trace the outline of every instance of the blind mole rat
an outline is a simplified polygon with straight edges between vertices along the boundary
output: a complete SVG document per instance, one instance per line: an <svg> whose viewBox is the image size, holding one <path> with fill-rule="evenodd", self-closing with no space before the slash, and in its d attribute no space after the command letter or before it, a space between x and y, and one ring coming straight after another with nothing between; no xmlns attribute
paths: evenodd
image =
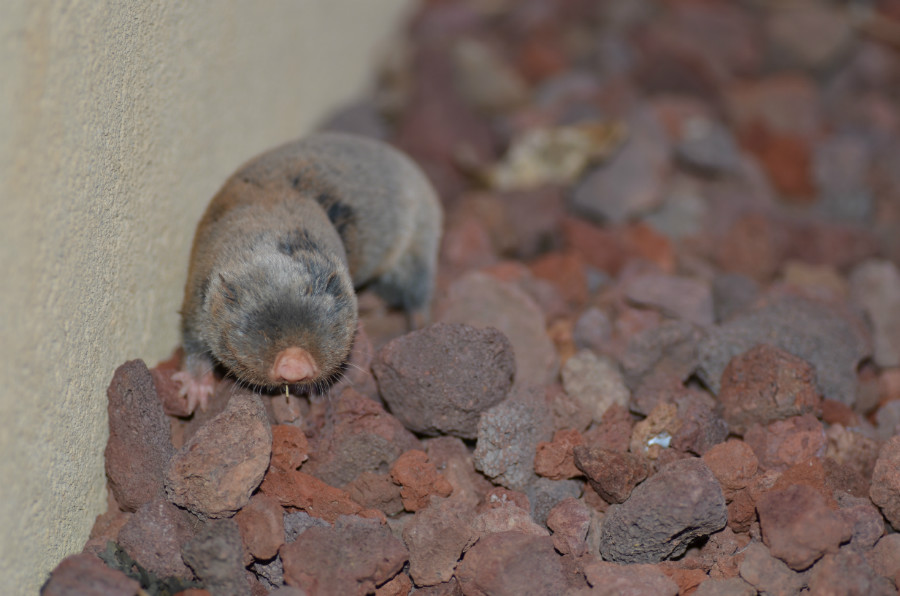
<svg viewBox="0 0 900 596"><path fill-rule="evenodd" d="M230 177L209 204L197 228L192 249L182 311L183 370L173 376L187 402L188 411L205 407L214 385L213 366L217 361L242 382L267 387L298 383L322 391L340 376L353 342L358 317L355 288L370 286L390 304L417 316L426 316L433 288L443 214L436 193L422 172L406 157L382 142L342 133L318 133L269 151L251 160Z"/></svg>

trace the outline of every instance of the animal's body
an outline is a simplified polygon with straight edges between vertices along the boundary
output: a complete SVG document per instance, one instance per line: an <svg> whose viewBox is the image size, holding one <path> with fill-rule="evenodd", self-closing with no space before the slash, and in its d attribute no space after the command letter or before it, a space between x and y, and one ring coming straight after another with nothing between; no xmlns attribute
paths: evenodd
<svg viewBox="0 0 900 596"><path fill-rule="evenodd" d="M252 159L231 176L210 203L196 230L182 309L183 371L175 375L192 411L197 404L204 407L213 385L212 365L217 361L242 382L267 387L296 383L324 389L340 374L351 349L357 323L356 289L369 285L390 304L413 313L427 313L433 288L442 218L438 197L422 172L407 157L381 142L346 134L318 133L272 150Z"/></svg>

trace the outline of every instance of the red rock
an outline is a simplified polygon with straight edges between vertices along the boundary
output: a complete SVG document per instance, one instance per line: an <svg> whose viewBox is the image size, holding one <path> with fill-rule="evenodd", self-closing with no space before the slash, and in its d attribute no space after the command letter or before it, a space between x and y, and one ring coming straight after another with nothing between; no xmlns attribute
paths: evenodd
<svg viewBox="0 0 900 596"><path fill-rule="evenodd" d="M868 498L870 483L859 471L850 465L840 463L827 456L823 461L823 466L825 473L825 485L827 489L834 498L839 499L846 496L858 498Z"/></svg>
<svg viewBox="0 0 900 596"><path fill-rule="evenodd" d="M743 274L757 281L766 282L774 276L786 254L788 241L785 230L767 214L751 212L738 217L720 239L714 256L720 267L726 272Z"/></svg>
<svg viewBox="0 0 900 596"><path fill-rule="evenodd" d="M742 534L737 534L727 527L721 531L712 534L700 550L700 559L702 568L708 568L710 577L720 579L739 577L739 569L744 557L743 553L750 541L750 537Z"/></svg>
<svg viewBox="0 0 900 596"><path fill-rule="evenodd" d="M337 398L330 401L325 428L316 438L316 445L303 467L304 472L314 475L332 486L344 486L364 470L383 472L406 450L422 448L420 442L393 416L387 413L379 403L360 394L352 388L347 388Z"/></svg>
<svg viewBox="0 0 900 596"><path fill-rule="evenodd" d="M807 362L774 346L763 344L733 358L723 372L718 399L723 405L723 416L734 433L742 434L754 423L765 425L773 421L806 414L815 414L820 411L821 397L816 388L815 371Z"/></svg>
<svg viewBox="0 0 900 596"><path fill-rule="evenodd" d="M841 501L841 514L852 526L852 535L849 548L864 553L873 548L885 532L884 520L878 509L866 498L852 498L843 497Z"/></svg>
<svg viewBox="0 0 900 596"><path fill-rule="evenodd" d="M583 261L578 252L570 251L562 253L550 253L543 256L532 263L530 267L532 272L536 277L550 281L561 291L568 304L575 309L587 303L589 293Z"/></svg>
<svg viewBox="0 0 900 596"><path fill-rule="evenodd" d="M273 468L266 475L260 487L261 492L275 499L284 507L302 510L313 516L332 522L342 515L351 515L359 513L362 509L361 505L353 501L347 492L330 486L315 477L300 471L285 471Z"/></svg>
<svg viewBox="0 0 900 596"><path fill-rule="evenodd" d="M190 579L194 575L182 560L181 548L194 536L194 520L188 513L160 497L143 505L120 530L116 541L139 565L160 577L176 576Z"/></svg>
<svg viewBox="0 0 900 596"><path fill-rule="evenodd" d="M251 497L250 502L233 517L240 530L241 537L246 548L253 557L258 560L269 560L276 556L279 548L285 541L283 516L284 512L279 502L263 493L258 493Z"/></svg>
<svg viewBox="0 0 900 596"><path fill-rule="evenodd" d="M625 596L637 596L643 594L647 594L675 596L679 592L678 585L666 576L656 565L644 564L632 564L626 565L600 560L594 557L584 565L584 573L588 583L602 594L617 594Z"/></svg>
<svg viewBox="0 0 900 596"><path fill-rule="evenodd" d="M814 489L823 497L826 504L830 509L837 509L837 503L832 495L831 490L825 485L825 469L822 460L818 458L814 458L790 467L781 474L770 490L777 491L783 490L791 486L801 484Z"/></svg>
<svg viewBox="0 0 900 596"><path fill-rule="evenodd" d="M536 536L514 532L501 532L483 537L466 553L455 574L464 594L490 594L494 596L518 596L522 594L562 594L567 592L567 585L560 557L554 551L550 536Z"/></svg>
<svg viewBox="0 0 900 596"><path fill-rule="evenodd" d="M711 325L713 321L713 306L711 284L691 278L654 273L649 273L626 280L624 290L626 298L639 306L657 309L664 315L678 319L682 319L700 325Z"/></svg>
<svg viewBox="0 0 900 596"><path fill-rule="evenodd" d="M105 550L108 541L115 541L119 531L126 524L133 514L121 511L112 494L108 491L107 506L107 510L96 517L90 532L89 538L82 551L98 555Z"/></svg>
<svg viewBox="0 0 900 596"><path fill-rule="evenodd" d="M93 555L85 553L80 553L64 558L51 573L49 579L40 591L43 596L136 596L142 588L139 583L125 575L122 571L114 570L104 564L100 559Z"/></svg>
<svg viewBox="0 0 900 596"><path fill-rule="evenodd" d="M668 450L672 437L681 426L677 416L677 405L660 401L653 409L645 419L638 422L634 426L629 449L632 454L640 455L652 460L657 459L663 451Z"/></svg>
<svg viewBox="0 0 900 596"><path fill-rule="evenodd" d="M872 567L878 575L892 579L896 582L900 577L900 534L894 533L883 536L877 543L874 548L865 555L867 561Z"/></svg>
<svg viewBox="0 0 900 596"><path fill-rule="evenodd" d="M513 531L538 536L548 536L549 532L544 527L537 524L532 518L529 512L512 503L508 503L503 505L486 509L475 517L470 525L467 549L481 539L490 534L500 533Z"/></svg>
<svg viewBox="0 0 900 596"><path fill-rule="evenodd" d="M862 555L850 549L842 548L839 552L825 555L821 560L814 565L810 572L808 582L810 594L855 594L877 596L893 596L896 592L896 588L890 579L876 576L875 572Z"/></svg>
<svg viewBox="0 0 900 596"><path fill-rule="evenodd" d="M212 518L231 516L248 502L251 494L259 485L269 464L272 447L272 433L262 402L258 396L247 397L239 395L230 400L225 410L197 431L172 458L166 472L166 492L170 501L199 515Z"/></svg>
<svg viewBox="0 0 900 596"><path fill-rule="evenodd" d="M493 487L485 496L483 502L479 504L476 512L480 514L489 509L506 506L508 504L514 505L527 512L531 511L530 501L528 497L525 493L503 487Z"/></svg>
<svg viewBox="0 0 900 596"><path fill-rule="evenodd" d="M587 553L588 546L586 541L591 522L591 514L585 505L576 499L569 498L563 500L550 511L547 517L547 526L553 532L552 537L555 549L563 555L572 555L578 557Z"/></svg>
<svg viewBox="0 0 900 596"><path fill-rule="evenodd" d="M692 594L704 580L708 579L707 573L702 569L698 569L678 567L668 564L666 564L671 562L665 562L659 565L662 572L678 586L679 590L679 594Z"/></svg>
<svg viewBox="0 0 900 596"><path fill-rule="evenodd" d="M693 453L701 456L714 446L726 440L729 432L728 425L715 411L716 406L708 394L702 391L688 388L678 388L671 397L677 407L677 421L678 427L672 435L671 446L674 450L687 453Z"/></svg>
<svg viewBox="0 0 900 596"><path fill-rule="evenodd" d="M727 505L728 526L733 532L743 533L748 531L752 524L756 519L756 507L754 499L749 490L743 489L733 493L730 500Z"/></svg>
<svg viewBox="0 0 900 596"><path fill-rule="evenodd" d="M297 540L282 547L279 552L284 565L285 584L301 588L310 594L343 596L371 594L375 591L376 586L384 584L399 572L408 558L408 554L401 541L392 536L389 528L377 522L350 516L337 519L334 527L312 527L298 536Z"/></svg>
<svg viewBox="0 0 900 596"><path fill-rule="evenodd" d="M400 492L401 488L392 481L389 474L379 474L369 471L364 471L350 483L346 485L345 489L352 500L369 509L376 509L388 516L394 516L404 510Z"/></svg>
<svg viewBox="0 0 900 596"><path fill-rule="evenodd" d="M810 137L819 132L820 124L819 95L814 81L807 75L797 72L772 75L761 79L736 82L727 89L728 110L731 119L739 129L750 127L757 123L774 132Z"/></svg>
<svg viewBox="0 0 900 596"><path fill-rule="evenodd" d="M566 393L560 384L553 384L545 387L545 396L554 421L553 426L557 431L569 429L581 432L588 428L592 421L591 413L578 401Z"/></svg>
<svg viewBox="0 0 900 596"><path fill-rule="evenodd" d="M815 457L821 457L825 450L825 434L821 423L813 416L808 414L774 422L764 427L754 423L745 434L743 439L755 452L759 461L760 468L781 471Z"/></svg>
<svg viewBox="0 0 900 596"><path fill-rule="evenodd" d="M110 489L120 507L126 511L135 511L144 503L162 493L165 470L174 452L171 442L170 429L154 385L153 377L142 360L132 360L120 366L116 371L107 391L108 400L109 434L105 452L106 472Z"/></svg>
<svg viewBox="0 0 900 596"><path fill-rule="evenodd" d="M701 457L721 485L726 499L731 500L736 492L746 487L758 471L758 460L752 449L743 441L736 439L730 439L725 442L714 446Z"/></svg>
<svg viewBox="0 0 900 596"><path fill-rule="evenodd" d="M769 549L760 542L752 542L746 549L744 558L740 568L740 576L762 593L773 594L799 594L805 583L803 576L793 571L781 561L770 554Z"/></svg>
<svg viewBox="0 0 900 596"><path fill-rule="evenodd" d="M273 444L272 451L271 466L284 470L297 470L308 457L309 447L307 439L302 430L296 426L279 424L272 426Z"/></svg>
<svg viewBox="0 0 900 596"><path fill-rule="evenodd" d="M798 135L774 132L758 123L749 127L743 131L741 141L744 148L756 156L770 178L775 189L788 199L811 203L816 197L816 190L812 174L812 158L810 145L808 140Z"/></svg>
<svg viewBox="0 0 900 596"><path fill-rule="evenodd" d="M413 588L412 580L404 573L400 573L392 579L375 590L375 596L407 596Z"/></svg>
<svg viewBox="0 0 900 596"><path fill-rule="evenodd" d="M563 386L567 394L575 399L587 410L591 412L594 421L600 421L606 410L614 404L625 406L628 402L630 393L615 362L604 356L599 356L588 350L582 350L567 360L561 371Z"/></svg>
<svg viewBox="0 0 900 596"><path fill-rule="evenodd" d="M590 265L611 275L616 275L629 257L627 242L617 228L613 229L603 228L577 218L566 218L563 223L563 231L566 246L580 255Z"/></svg>
<svg viewBox="0 0 900 596"><path fill-rule="evenodd" d="M428 507L418 510L411 520L404 526L402 534L404 542L409 550L409 574L418 586L431 586L449 581L452 577L458 561L469 538L469 525L473 518L472 511L465 504L449 500L437 500Z"/></svg>
<svg viewBox="0 0 900 596"><path fill-rule="evenodd" d="M793 485L781 491L771 491L762 496L757 506L764 541L774 555L796 570L806 569L824 554L837 552L840 544L850 539L852 530L849 523L837 512L830 510L821 494L811 487L804 485Z"/></svg>
<svg viewBox="0 0 900 596"><path fill-rule="evenodd" d="M464 213L448 218L441 241L440 255L441 271L462 272L470 270L480 269L497 263L498 259L492 240L485 222L473 213Z"/></svg>
<svg viewBox="0 0 900 596"><path fill-rule="evenodd" d="M894 436L881 447L873 472L871 487L869 492L872 502L878 506L887 520L895 529L900 528L900 436Z"/></svg>
<svg viewBox="0 0 900 596"><path fill-rule="evenodd" d="M880 449L879 443L858 430L851 429L835 424L826 430L827 443L826 450L826 457L831 459L851 470L862 479L866 486L865 493L857 496L868 496L868 486Z"/></svg>
<svg viewBox="0 0 900 596"><path fill-rule="evenodd" d="M649 475L649 467L643 458L632 453L622 453L595 447L580 446L574 448L574 463L587 477L590 485L604 500L610 503L622 503L628 498L634 488Z"/></svg>
<svg viewBox="0 0 900 596"><path fill-rule="evenodd" d="M439 474L434 463L430 462L426 453L418 450L412 450L404 453L394 462L390 472L392 480L401 486L401 498L405 509L414 512L428 506L432 496L447 497L452 493L452 486L443 476Z"/></svg>
<svg viewBox="0 0 900 596"><path fill-rule="evenodd" d="M594 447L598 447L624 453L628 450L632 433L634 421L626 407L614 403L604 413L599 423L592 427L584 434L585 444Z"/></svg>
<svg viewBox="0 0 900 596"><path fill-rule="evenodd" d="M509 339L515 358L515 382L520 385L529 384L542 386L554 380L558 372L558 355L546 331L546 321L541 309L529 295L516 284L504 282L480 272L470 272L458 279L449 287L446 295L435 306L438 320L448 323L460 323L477 327L494 327ZM440 366L445 369L448 363L443 359ZM458 384L461 379L457 376L453 380ZM466 371L466 376L470 376L472 371Z"/></svg>
<svg viewBox="0 0 900 596"><path fill-rule="evenodd" d="M664 273L674 273L676 262L675 248L669 239L644 222L637 222L623 228L623 239L626 249L632 253L635 258L642 259L654 264Z"/></svg>
<svg viewBox="0 0 900 596"><path fill-rule="evenodd" d="M822 418L823 422L829 425L839 424L845 427L851 427L858 426L860 422L859 418L855 412L848 406L838 401L825 399L821 401Z"/></svg>
<svg viewBox="0 0 900 596"><path fill-rule="evenodd" d="M426 448L429 458L452 486L453 490L450 498L466 503L471 507L475 507L492 488L493 486L484 476L475 471L472 453L460 439L453 437L439 437L425 441Z"/></svg>
<svg viewBox="0 0 900 596"><path fill-rule="evenodd" d="M733 577L728 579L708 579L701 583L693 593L693 596L756 596L757 590L747 582L738 577Z"/></svg>
<svg viewBox="0 0 900 596"><path fill-rule="evenodd" d="M581 475L581 471L576 467L574 462L573 447L584 444L584 439L579 431L572 429L564 429L556 432L551 442L538 442L534 463L535 472L539 475L556 480L575 477Z"/></svg>

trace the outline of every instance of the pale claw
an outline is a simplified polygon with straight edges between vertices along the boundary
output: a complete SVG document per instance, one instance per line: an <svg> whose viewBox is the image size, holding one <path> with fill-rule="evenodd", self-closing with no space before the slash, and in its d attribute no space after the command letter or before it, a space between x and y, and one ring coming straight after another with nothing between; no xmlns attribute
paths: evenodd
<svg viewBox="0 0 900 596"><path fill-rule="evenodd" d="M215 378L212 372L207 373L198 378L185 371L181 371L172 375L172 380L179 384L180 386L178 395L186 399L186 406L187 414L193 413L198 406L204 412L207 408L209 399L212 395L214 390Z"/></svg>

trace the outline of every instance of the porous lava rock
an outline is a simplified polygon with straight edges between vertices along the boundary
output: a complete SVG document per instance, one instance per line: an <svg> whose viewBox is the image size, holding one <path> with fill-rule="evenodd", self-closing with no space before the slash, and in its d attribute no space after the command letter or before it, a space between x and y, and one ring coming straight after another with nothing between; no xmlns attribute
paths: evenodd
<svg viewBox="0 0 900 596"><path fill-rule="evenodd" d="M490 534L482 538L467 551L456 573L463 594L490 594L496 596L518 596L524 594L564 594L568 588L561 558L555 553L550 536L537 536L511 531Z"/></svg>
<svg viewBox="0 0 900 596"><path fill-rule="evenodd" d="M623 504L610 507L601 529L600 552L604 560L621 563L654 563L683 554L693 540L721 529L726 525L726 505L722 490L709 468L698 458L686 458L663 466L657 473L633 490L630 497Z"/></svg>
<svg viewBox="0 0 900 596"><path fill-rule="evenodd" d="M884 444L879 453L872 476L872 481L869 493L872 501L879 507L885 517L895 529L900 528L900 436L895 436Z"/></svg>
<svg viewBox="0 0 900 596"><path fill-rule="evenodd" d="M432 435L447 434L469 439L477 437L477 426L481 413L504 399L509 391L516 373L516 363L510 342L498 329L481 329L461 324L439 323L398 338L387 344L377 355L373 365L381 395L393 414L408 428L416 432Z"/></svg>

